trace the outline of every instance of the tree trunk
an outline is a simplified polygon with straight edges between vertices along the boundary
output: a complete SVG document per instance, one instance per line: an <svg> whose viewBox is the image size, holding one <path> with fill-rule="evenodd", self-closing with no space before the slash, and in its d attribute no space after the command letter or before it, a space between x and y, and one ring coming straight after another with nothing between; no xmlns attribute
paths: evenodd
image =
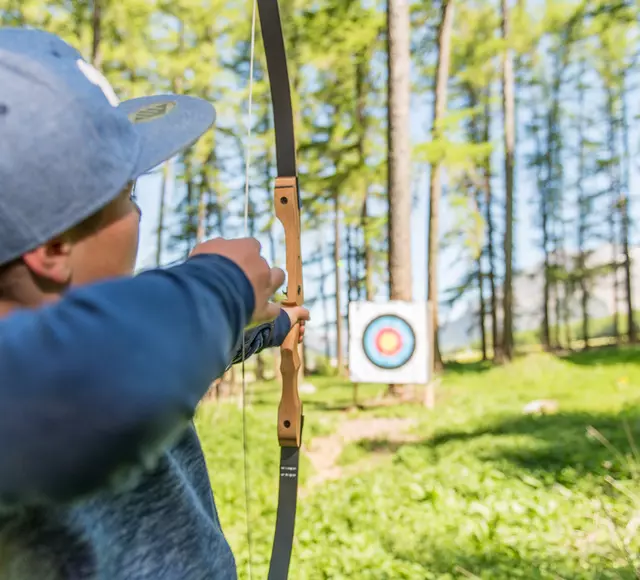
<svg viewBox="0 0 640 580"><path fill-rule="evenodd" d="M627 312L628 340L632 344L637 342L637 331L634 320L632 282L631 261L629 245L630 229L629 219L630 211L629 206L631 197L630 194L630 180L631 182L629 155L631 150L631 146L629 136L629 126L626 96L626 85L627 77L625 73L623 81L621 98L622 108L622 120L623 142L625 166L624 174L625 186L621 193L620 206L622 233L622 240L624 259L625 293Z"/></svg>
<svg viewBox="0 0 640 580"><path fill-rule="evenodd" d="M91 62L95 68L100 69L103 63L103 57L101 41L102 37L102 4L104 0L93 0L92 21L92 41Z"/></svg>
<svg viewBox="0 0 640 580"><path fill-rule="evenodd" d="M487 343L485 321L485 309L484 286L484 278L482 270L482 259L480 255L477 261L477 265L478 269L477 276L479 295L478 299L479 303L479 327L481 338L482 360L487 361Z"/></svg>
<svg viewBox="0 0 640 580"><path fill-rule="evenodd" d="M362 251L364 266L364 286L366 301L372 301L375 293L373 286L373 256L371 227L369 221L368 208L369 186L365 178L363 186L363 194L360 227L362 231L363 245ZM356 67L356 116L358 123L358 151L359 163L362 168L366 166L365 142L367 130L367 119L365 112L367 93L365 88L367 71L366 70L367 63L359 57Z"/></svg>
<svg viewBox="0 0 640 580"><path fill-rule="evenodd" d="M515 145L514 75L511 51L508 44L504 48L502 69L505 163L505 202L506 208L504 241L505 275L503 295L503 331L502 335L504 355L507 360L511 360L513 356L513 291L512 287L513 265L513 212ZM509 10L507 0L501 0L502 22L501 26L503 38L507 44L510 36L509 27Z"/></svg>
<svg viewBox="0 0 640 580"><path fill-rule="evenodd" d="M632 286L631 263L629 244L629 221L628 206L630 197L626 194L622 195L620 212L621 212L623 259L625 294L627 312L628 340L632 344L637 342L637 333L634 320Z"/></svg>
<svg viewBox="0 0 640 580"><path fill-rule="evenodd" d="M551 212L550 193L553 177L553 162L551 152L552 147L553 117L551 111L544 113L546 120L547 146L545 151L539 138L536 139L537 156L544 159L544 168L546 168L546 176L542 178L543 166L539 168L539 177L538 181L540 198L541 226L542 232L542 248L544 257L543 268L543 295L541 340L543 348L548 351L551 347L550 324L551 263L550 250L551 238Z"/></svg>
<svg viewBox="0 0 640 580"><path fill-rule="evenodd" d="M302 378L311 374L309 363L308 354L308 350L305 346L304 341L301 345L301 368ZM300 384L302 384L302 379L300 379Z"/></svg>
<svg viewBox="0 0 640 580"><path fill-rule="evenodd" d="M300 366L298 370L298 384L301 385L304 383L304 378L307 374L306 369L306 356L305 347L304 343L298 343L298 351L300 362Z"/></svg>
<svg viewBox="0 0 640 580"><path fill-rule="evenodd" d="M485 289L484 286L485 276L483 270L483 261L484 251L481 247L476 260L478 292L478 320L481 339L481 344L482 360L487 361L487 356L486 311L486 305L484 293ZM479 126L480 115L475 111L471 116L469 122L469 139L472 143L477 144L482 143L483 136ZM468 189L473 189L476 206L479 213L482 212L483 189L484 183L479 184L474 183L467 184ZM468 96L468 105L470 109L476 111L479 103L476 91L469 84L466 88Z"/></svg>
<svg viewBox="0 0 640 580"><path fill-rule="evenodd" d="M583 82L578 81L579 100L578 105L578 168L576 187L578 192L579 219L578 224L578 282L580 289L581 317L582 321L582 332L585 350L589 349L589 323L588 304L589 300L585 243L587 235L587 222L589 210L589 202L585 193L583 180L585 172L585 145L584 124L585 90ZM583 79L586 72L586 63L583 57L580 63L579 79Z"/></svg>
<svg viewBox="0 0 640 580"><path fill-rule="evenodd" d="M352 227L348 224L345 227L345 243L347 254L346 267L347 265L347 278L348 282L347 287L347 306L353 299L354 292L357 292L357 249L354 245L355 241L353 238L354 232Z"/></svg>
<svg viewBox="0 0 640 580"><path fill-rule="evenodd" d="M565 331L565 338L568 350L571 350L572 346L571 315L570 305L571 301L571 288L569 282L565 282L563 289L563 320Z"/></svg>
<svg viewBox="0 0 640 580"><path fill-rule="evenodd" d="M206 233L207 207L207 192L205 186L206 181L203 177L201 183L198 188L196 235L195 243L197 244L201 242L205 239Z"/></svg>
<svg viewBox="0 0 640 580"><path fill-rule="evenodd" d="M547 350L551 348L550 323L550 317L549 313L550 307L551 282L550 278L551 274L551 268L549 252L547 248L548 228L548 214L545 208L543 211L543 243L545 246L544 256L543 289L543 312L541 340L543 348ZM543 197L547 195L547 192L542 192ZM544 207L548 204L543 201Z"/></svg>
<svg viewBox="0 0 640 580"><path fill-rule="evenodd" d="M584 349L588 350L590 346L589 341L589 326L588 303L588 299L589 299L586 282L582 277L581 280L581 299L582 321L582 332L584 343Z"/></svg>
<svg viewBox="0 0 640 580"><path fill-rule="evenodd" d="M554 347L558 349L562 348L562 343L561 332L562 326L560 282L559 273L561 266L559 249L560 237L558 233L559 222L562 218L557 208L557 198L556 200L556 210L555 219L553 223L553 253L554 263L553 292L554 300L553 304L554 308ZM555 155L554 158L554 168L555 166Z"/></svg>
<svg viewBox="0 0 640 580"><path fill-rule="evenodd" d="M186 242L185 255L185 259L187 259L193 247L194 235L196 231L194 220L195 215L193 210L194 200L194 186L190 160L187 154L184 161L186 186L186 222L184 228L184 237Z"/></svg>
<svg viewBox="0 0 640 580"><path fill-rule="evenodd" d="M266 368L265 365L264 358L260 352L256 357L256 365L255 369L256 379L260 381L265 381L265 372Z"/></svg>
<svg viewBox="0 0 640 580"><path fill-rule="evenodd" d="M156 232L156 253L155 260L156 266L160 266L162 262L163 236L165 226L164 222L166 205L167 190L171 175L171 160L164 163L163 171L158 214L158 224Z"/></svg>
<svg viewBox="0 0 640 580"><path fill-rule="evenodd" d="M411 243L411 187L410 172L411 168L410 99L411 90L410 81L410 35L409 4L407 0L388 0L388 186L389 208L389 271L390 299L395 300L412 300Z"/></svg>
<svg viewBox="0 0 640 580"><path fill-rule="evenodd" d="M442 360L439 347L438 334L438 261L439 237L439 210L442 191L441 174L441 164L439 160L431 164L430 175L427 270L428 274L428 292L427 299L432 305L431 309L432 321L433 368L430 369L433 381L433 374L442 368ZM436 79L434 101L433 123L431 131L432 142L437 142L443 138L443 123L446 112L450 63L452 27L454 11L454 0L443 0L441 19L438 32L438 58L436 68Z"/></svg>
<svg viewBox="0 0 640 580"><path fill-rule="evenodd" d="M352 298L352 294L354 287L354 273L352 260L353 258L353 252L352 231L350 226L347 222L345 229L345 241L347 256L346 264L347 266L347 304L346 315L347 337L350 336L351 329L350 322L350 314L349 309ZM349 349L349 340L347 340L346 347L346 359L348 364L350 354Z"/></svg>
<svg viewBox="0 0 640 580"><path fill-rule="evenodd" d="M409 6L408 0L387 0L388 73L388 178L389 232L388 238L389 286L390 300L412 301L411 218L411 165L410 102L411 88L410 67L411 63L410 44L411 36ZM389 385L389 394L399 394L400 388L396 385Z"/></svg>
<svg viewBox="0 0 640 580"><path fill-rule="evenodd" d="M615 99L612 87L608 87L607 94L608 133L607 138L610 158L608 167L610 183L610 197L609 230L612 255L613 303L614 301L613 316L613 323L614 335L616 342L620 342L619 315L619 290L618 273L619 269L618 252L618 236L616 220L616 216L618 209L618 203L620 192L620 185L618 177L619 161L617 157L615 115Z"/></svg>
<svg viewBox="0 0 640 580"><path fill-rule="evenodd" d="M339 196L336 192L333 197L334 201L334 257L335 289L336 341L336 349L337 371L338 375L341 375L344 367L342 336L342 319L341 296L340 255L341 246L340 241L340 223Z"/></svg>
<svg viewBox="0 0 640 580"><path fill-rule="evenodd" d="M323 251L323 245L320 240L317 252L320 257L319 264L320 273L319 290L321 303L323 311L324 325L325 356L328 364L331 358L331 352L330 347L331 343L329 329L330 329L329 316L329 306L325 287L327 276L324 267L325 263Z"/></svg>
<svg viewBox="0 0 640 580"><path fill-rule="evenodd" d="M488 277L490 286L491 314L491 324L493 355L494 361L501 363L503 359L501 342L499 337L498 316L498 300L495 281L496 277L494 238L494 230L492 210L493 199L492 190L492 174L491 155L489 154L484 161L485 218L487 230L487 247L489 267ZM484 114L484 131L483 140L486 144L491 142L491 131L490 129L492 117L491 112L491 88L489 84L487 91Z"/></svg>
<svg viewBox="0 0 640 580"><path fill-rule="evenodd" d="M571 349L572 336L570 324L571 324L571 313L570 309L571 305L572 289L571 281L568 274L570 267L568 261L567 253L564 248L564 242L568 238L566 221L561 215L560 222L561 239L560 243L562 247L561 260L563 271L562 296L562 308L563 326L565 330L565 337L567 349Z"/></svg>
<svg viewBox="0 0 640 580"><path fill-rule="evenodd" d="M373 271L374 267L374 262L371 229L369 222L368 207L368 194L365 194L362 210L362 221L364 244L365 285L366 299L368 301L373 301L375 296Z"/></svg>
<svg viewBox="0 0 640 580"><path fill-rule="evenodd" d="M612 254L611 270L612 274L613 311L613 335L617 343L620 339L619 320L619 309L618 276L618 252L615 215L616 209L613 203L609 210L609 231Z"/></svg>
<svg viewBox="0 0 640 580"><path fill-rule="evenodd" d="M562 326L561 306L560 287L557 278L554 282L554 323L555 321L554 330L554 334L555 348L562 348L561 330Z"/></svg>
<svg viewBox="0 0 640 580"><path fill-rule="evenodd" d="M346 230L347 262L348 292L347 293L347 309L346 313L347 333L347 337L351 336L351 328L350 305L353 300L353 295L355 292L355 300L358 301L358 284L357 280L358 266L358 256L356 244L357 244L357 237L354 241L352 236L357 235L357 228L353 228L347 223ZM347 360L347 368L350 364L350 342L348 337L346 342ZM354 383L354 400L356 400L357 384Z"/></svg>

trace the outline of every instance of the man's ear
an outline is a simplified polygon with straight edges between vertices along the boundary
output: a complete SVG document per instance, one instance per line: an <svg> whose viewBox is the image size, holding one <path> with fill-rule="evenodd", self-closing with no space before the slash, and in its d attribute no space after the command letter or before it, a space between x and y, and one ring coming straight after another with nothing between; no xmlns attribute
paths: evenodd
<svg viewBox="0 0 640 580"><path fill-rule="evenodd" d="M36 277L57 285L65 285L69 283L72 273L71 256L72 244L62 238L57 238L46 243L23 255L22 258L25 264Z"/></svg>

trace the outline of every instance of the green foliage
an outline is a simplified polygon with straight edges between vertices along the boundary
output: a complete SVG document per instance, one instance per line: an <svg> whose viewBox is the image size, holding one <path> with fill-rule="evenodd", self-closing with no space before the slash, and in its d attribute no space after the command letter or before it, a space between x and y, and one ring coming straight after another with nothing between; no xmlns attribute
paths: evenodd
<svg viewBox="0 0 640 580"><path fill-rule="evenodd" d="M490 580L535 579L635 579L631 562L640 547L635 531L640 490L639 467L626 433L640 436L640 352L636 350L605 350L558 359L546 354L519 359L512 366L492 369L487 364L453 365L444 374L437 411L429 412L419 405L398 405L349 410L351 387L334 379L312 379L318 390L305 398L306 419L305 445L314 448L314 438L330 436L354 419L401 418L413 420L403 438L383 435L346 444L338 461L343 477L310 487L314 471L304 453L292 576L300 580L347 579L446 579L479 578ZM240 578L246 578L247 553L242 475L241 413L234 405L207 405L201 409L198 421L222 522L238 558ZM275 436L276 385L257 385L249 414L250 520L254 544L253 577L265 577L275 517L278 449ZM534 398L558 400L559 413L546 416L523 416L522 407ZM381 386L361 386L362 400L374 398Z"/></svg>
<svg viewBox="0 0 640 580"><path fill-rule="evenodd" d="M322 357L318 356L315 360L315 371L318 375L327 377L336 375L336 371L335 367L331 365L331 361L326 357Z"/></svg>

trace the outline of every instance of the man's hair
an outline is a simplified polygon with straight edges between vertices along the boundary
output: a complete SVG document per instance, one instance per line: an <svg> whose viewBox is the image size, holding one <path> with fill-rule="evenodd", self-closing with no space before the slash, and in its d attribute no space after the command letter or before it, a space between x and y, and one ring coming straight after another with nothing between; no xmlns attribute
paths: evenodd
<svg viewBox="0 0 640 580"><path fill-rule="evenodd" d="M0 266L0 300L9 300L14 298L13 287L19 277L18 273L21 261L20 257Z"/></svg>
<svg viewBox="0 0 640 580"><path fill-rule="evenodd" d="M93 234L100 229L103 221L103 215L106 208L102 206L102 208L78 224L77 224L68 230L63 235L73 241L77 241L87 237Z"/></svg>

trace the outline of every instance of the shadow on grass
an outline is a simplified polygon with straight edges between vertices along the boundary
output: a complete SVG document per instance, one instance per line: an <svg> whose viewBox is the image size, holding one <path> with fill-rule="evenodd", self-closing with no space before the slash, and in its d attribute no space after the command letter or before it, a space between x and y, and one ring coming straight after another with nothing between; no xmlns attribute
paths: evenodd
<svg viewBox="0 0 640 580"><path fill-rule="evenodd" d="M488 361L481 361L462 363L464 362L446 362L445 367L445 372L449 372L457 374L476 374L483 373L496 367L491 361L487 360Z"/></svg>
<svg viewBox="0 0 640 580"><path fill-rule="evenodd" d="M565 354L560 356L561 359L574 364L582 366L611 365L630 364L640 364L640 348L636 346L623 346L609 345L584 351Z"/></svg>
<svg viewBox="0 0 640 580"><path fill-rule="evenodd" d="M358 409L363 410L364 406L356 406L351 402L329 402L313 399L304 401L304 408L308 410L312 410L324 412L343 412Z"/></svg>
<svg viewBox="0 0 640 580"><path fill-rule="evenodd" d="M405 445L406 445L407 441L397 440L391 440L384 438L378 438L374 439L364 439L356 442L355 445L360 449L368 453L377 454L392 454Z"/></svg>
<svg viewBox="0 0 640 580"><path fill-rule="evenodd" d="M422 442L426 446L436 448L456 442L473 442L475 454L483 460L506 461L535 473L544 479L551 479L569 486L587 474L604 475L609 474L619 478L628 478L634 475L638 458L635 462L631 461L633 445L640 446L640 409L634 408L620 414L563 413L545 416L521 416L504 419L491 426L471 432L446 432ZM591 427L596 429L595 437L586 431ZM600 433L606 442L599 441ZM492 438L481 442L484 437ZM525 436L529 439L515 439Z"/></svg>
<svg viewBox="0 0 640 580"><path fill-rule="evenodd" d="M344 412L354 410L365 410L370 407L362 404L357 406L345 399L344 401L327 401L315 399L307 399L303 401L303 407L305 411L328 412ZM276 392L268 394L254 395L251 399L251 405L255 407L263 407L272 408L278 405L281 395L280 391Z"/></svg>
<svg viewBox="0 0 640 580"><path fill-rule="evenodd" d="M361 450L374 454L393 454L403 447L420 447L429 453L434 453L433 461L450 453L456 453L455 448L464 445L466 454L487 462L497 463L502 471L526 471L547 484L560 483L568 488L579 484L581 479L588 477L604 478L606 474L621 480L636 478L640 475L640 409L634 409L621 414L566 413L546 416L524 416L508 418L496 422L492 425L473 431L452 431L439 434L434 437L416 441L397 439L379 438L359 441L355 443Z"/></svg>
<svg viewBox="0 0 640 580"><path fill-rule="evenodd" d="M602 579L631 580L637 578L632 566L621 564L614 567L605 556L598 562L592 561L588 569L583 568L579 555L567 554L565 559L549 554L540 554L539 557L526 558L507 546L501 546L499 550L491 550L482 545L476 553L465 552L463 548L457 551L436 549L431 553L430 560L426 565L430 572L449 578L462 579L467 578L499 580L512 580L517 578L529 580L591 580L595 578Z"/></svg>

